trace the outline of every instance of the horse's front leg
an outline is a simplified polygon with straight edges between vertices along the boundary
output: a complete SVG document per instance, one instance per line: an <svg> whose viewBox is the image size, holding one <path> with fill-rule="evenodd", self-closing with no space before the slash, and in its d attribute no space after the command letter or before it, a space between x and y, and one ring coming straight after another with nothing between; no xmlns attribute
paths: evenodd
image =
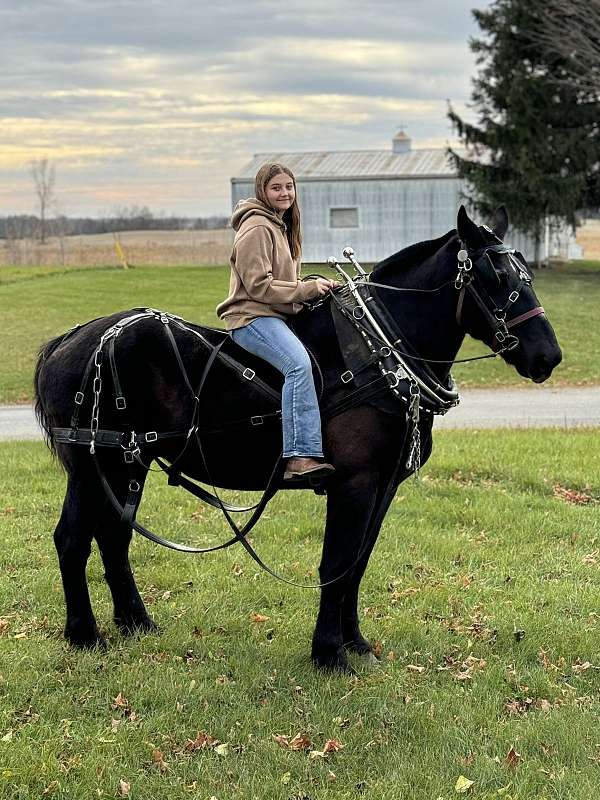
<svg viewBox="0 0 600 800"><path fill-rule="evenodd" d="M344 599L342 611L342 626L344 645L348 650L363 655L373 653L372 645L362 634L360 630L358 611L358 598L360 585L370 557L377 540L384 519L387 513L400 483L406 479L410 473L406 470L398 470L397 465L388 465L387 474L382 473L375 508L371 519L368 542L363 555L352 573ZM421 463L425 464L431 453L431 422L421 430ZM404 447L398 457L402 458L404 454Z"/></svg>
<svg viewBox="0 0 600 800"><path fill-rule="evenodd" d="M373 653L373 648L371 644L362 634L360 630L358 611L358 598L360 585L371 555L379 535L381 526L395 493L397 486L390 487L387 481L378 494L368 530L368 539L365 545L364 552L349 579L348 587L344 597L341 616L343 642L346 649L361 655L367 655Z"/></svg>
<svg viewBox="0 0 600 800"><path fill-rule="evenodd" d="M114 508L107 502L105 511L96 530L95 537L99 547L105 571L105 578L112 596L114 611L114 621L122 634L129 635L138 632L148 632L157 630L157 626L148 614L143 601L138 591L129 560L128 551L132 536L132 530L130 526L122 522ZM111 477L110 485L122 506L126 501L130 480L136 480L139 487L137 494L137 505L139 505L147 472L136 465L135 473L126 474L123 469L110 470Z"/></svg>
<svg viewBox="0 0 600 800"><path fill-rule="evenodd" d="M348 670L349 666L344 646L344 638L342 626L342 609L345 595L350 584L353 565L360 556L362 547L366 547L370 521L377 493L377 477L373 473L363 472L342 480L333 481L328 489L327 518L322 558L319 571L321 583L325 583L341 576L339 580L321 589L320 606L312 643L312 660L318 667L331 670Z"/></svg>

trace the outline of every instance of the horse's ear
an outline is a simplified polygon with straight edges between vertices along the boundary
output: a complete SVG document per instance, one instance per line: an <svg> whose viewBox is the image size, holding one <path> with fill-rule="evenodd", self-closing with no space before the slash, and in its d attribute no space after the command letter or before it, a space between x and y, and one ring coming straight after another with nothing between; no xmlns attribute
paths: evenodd
<svg viewBox="0 0 600 800"><path fill-rule="evenodd" d="M495 211L495 219L493 227L493 232L499 239L503 241L508 229L509 222L507 209L503 204Z"/></svg>
<svg viewBox="0 0 600 800"><path fill-rule="evenodd" d="M470 219L464 205L461 205L457 215L457 231L461 240L465 244L477 244L478 242L479 233L477 225Z"/></svg>

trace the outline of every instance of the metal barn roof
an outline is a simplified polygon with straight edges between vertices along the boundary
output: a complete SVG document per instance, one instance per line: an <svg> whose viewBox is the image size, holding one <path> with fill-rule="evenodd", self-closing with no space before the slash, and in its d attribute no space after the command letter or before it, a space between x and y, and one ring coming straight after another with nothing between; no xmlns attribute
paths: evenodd
<svg viewBox="0 0 600 800"><path fill-rule="evenodd" d="M289 167L300 180L387 178L436 177L457 177L445 148L434 149L416 149L401 153L382 150L348 151L282 152L258 153L243 167L239 174L231 179L233 183L252 180L261 165L267 161L280 162Z"/></svg>

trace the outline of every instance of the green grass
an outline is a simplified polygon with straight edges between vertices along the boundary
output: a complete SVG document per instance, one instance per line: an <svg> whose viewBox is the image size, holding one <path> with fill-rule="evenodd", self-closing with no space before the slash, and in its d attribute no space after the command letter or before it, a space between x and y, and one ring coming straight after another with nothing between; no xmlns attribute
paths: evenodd
<svg viewBox="0 0 600 800"><path fill-rule="evenodd" d="M128 640L117 635L99 560L94 550L88 572L95 611L110 646L106 654L69 651L62 638L63 600L51 534L59 512L65 478L40 443L2 443L0 491L0 798L119 796L120 780L130 784L130 798L319 799L366 797L390 800L450 800L460 775L473 782L470 797L587 800L596 794L600 764L600 542L600 431L533 431L515 432L440 432L420 485L411 480L400 487L362 585L361 608L363 631L381 647L381 667L352 677L318 675L307 660L318 594L277 584L236 549L208 557L185 557L134 539L132 561L143 597L162 632ZM267 562L296 579L314 579L322 539L323 499L306 492L278 494L252 537ZM218 515L153 479L140 517L159 530L186 541L216 541L227 533ZM344 747L324 757L280 747L272 736L305 734L316 752L331 738ZM199 731L210 735L226 746L189 749ZM269 618L253 622L253 613Z"/></svg>
<svg viewBox="0 0 600 800"><path fill-rule="evenodd" d="M0 403L29 402L32 397L32 376L37 350L42 342L63 332L76 323L132 306L152 306L167 310L194 321L211 325L219 324L214 312L215 306L227 294L229 267L141 267L127 271L110 267L73 269L55 268L16 267L0 269L0 306L2 310L2 335L0 339ZM600 264L596 262L578 262L569 266L540 272L536 280L536 290L554 326L565 357L552 379L552 385L579 384L596 384L600 379L600 329L594 322L600 301ZM475 386L526 385L524 381L498 358L455 367L455 375L462 387ZM480 344L468 340L460 356L466 357L488 352Z"/></svg>

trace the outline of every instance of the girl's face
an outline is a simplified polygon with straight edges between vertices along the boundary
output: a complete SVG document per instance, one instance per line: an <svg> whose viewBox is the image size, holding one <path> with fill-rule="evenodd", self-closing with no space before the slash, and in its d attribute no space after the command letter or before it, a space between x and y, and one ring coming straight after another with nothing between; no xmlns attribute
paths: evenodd
<svg viewBox="0 0 600 800"><path fill-rule="evenodd" d="M290 176L282 172L274 176L269 182L265 188L266 197L270 206L280 215L292 206L295 198L295 193L294 182Z"/></svg>

